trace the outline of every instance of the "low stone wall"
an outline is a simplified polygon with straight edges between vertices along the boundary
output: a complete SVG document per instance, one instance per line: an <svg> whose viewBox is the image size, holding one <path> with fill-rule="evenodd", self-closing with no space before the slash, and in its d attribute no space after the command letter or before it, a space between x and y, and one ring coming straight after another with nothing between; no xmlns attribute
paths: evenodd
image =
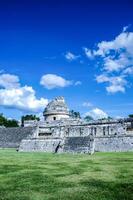
<svg viewBox="0 0 133 200"><path fill-rule="evenodd" d="M37 152L35 151L40 152L48 152L57 153L60 147L61 139L44 139L46 140L42 139L25 139L27 140L22 140L20 145L19 147L19 151L23 151L28 152L32 151Z"/></svg>
<svg viewBox="0 0 133 200"><path fill-rule="evenodd" d="M65 139L63 152L74 153L94 153L92 152L93 150L93 141L90 140L90 137L68 137Z"/></svg>
<svg viewBox="0 0 133 200"><path fill-rule="evenodd" d="M18 128L0 128L0 148L18 148L22 139L29 137L34 133L35 129L36 128L28 127L25 128L21 127L16 127Z"/></svg>
<svg viewBox="0 0 133 200"><path fill-rule="evenodd" d="M95 151L96 152L122 152L133 151L133 136L112 136L108 137L97 137L94 139Z"/></svg>

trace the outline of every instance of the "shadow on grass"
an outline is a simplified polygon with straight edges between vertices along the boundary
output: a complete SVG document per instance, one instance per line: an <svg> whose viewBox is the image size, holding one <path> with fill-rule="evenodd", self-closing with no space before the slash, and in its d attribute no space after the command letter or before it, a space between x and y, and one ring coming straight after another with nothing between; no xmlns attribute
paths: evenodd
<svg viewBox="0 0 133 200"><path fill-rule="evenodd" d="M41 195L41 200L45 200L50 199L57 200L61 199L66 200L93 200L91 199L98 200L129 200L133 198L132 194L133 190L133 184L131 183L111 182L107 182L100 180L93 179L81 180L77 185L76 181L75 183L60 181L55 176L43 174L41 171L29 171L25 172L24 172L13 174L9 176L1 182L0 183L0 200L33 200L34 198L34 194L38 193L38 196ZM75 187L76 189L77 187L76 192L75 191Z"/></svg>
<svg viewBox="0 0 133 200"><path fill-rule="evenodd" d="M104 157L97 155L98 158L93 159L85 155L84 159L77 156L72 157L71 155L57 155L57 157L52 155L48 156L44 154L27 154L26 153L27 157L18 158L13 161L9 157L9 161L5 160L5 156L1 159L0 170L0 200L132 200L133 198L132 166L131 157L132 155L128 158L127 154L120 159L121 154L114 154L110 154L110 159L108 156Z"/></svg>
<svg viewBox="0 0 133 200"><path fill-rule="evenodd" d="M3 181L0 181L0 200L13 200L24 199L29 200L31 199L30 195L35 192L39 193L43 193L45 198L46 193L47 194L56 194L57 190L69 187L73 187L73 184L64 182L65 183L58 182L54 176L52 176L44 174L40 171L28 171L27 169L27 172L23 172L14 174L15 173L11 174L10 175L3 179Z"/></svg>
<svg viewBox="0 0 133 200"><path fill-rule="evenodd" d="M90 188L87 190L92 193L94 190L94 199L99 199L118 200L129 200L133 199L133 183L120 183L110 182L106 182L99 180L91 179L93 180L89 180L83 181L79 184L82 186Z"/></svg>

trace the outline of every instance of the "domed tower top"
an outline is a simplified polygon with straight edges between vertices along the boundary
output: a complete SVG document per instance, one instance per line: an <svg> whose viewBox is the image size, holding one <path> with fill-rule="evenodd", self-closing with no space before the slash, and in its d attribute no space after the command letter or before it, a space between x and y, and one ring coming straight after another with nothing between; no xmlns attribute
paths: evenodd
<svg viewBox="0 0 133 200"><path fill-rule="evenodd" d="M66 104L65 101L64 97L59 97L61 96L55 98L55 99L48 103L48 104L45 109L43 113L44 116L46 121L60 120L64 118L69 118L69 109L68 109Z"/></svg>

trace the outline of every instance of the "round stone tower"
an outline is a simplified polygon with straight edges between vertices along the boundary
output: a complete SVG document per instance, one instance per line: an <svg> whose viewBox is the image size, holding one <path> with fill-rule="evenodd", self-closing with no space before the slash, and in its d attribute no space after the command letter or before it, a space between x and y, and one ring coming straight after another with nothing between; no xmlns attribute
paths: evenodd
<svg viewBox="0 0 133 200"><path fill-rule="evenodd" d="M65 102L64 97L57 97L49 103L48 104L45 109L43 113L43 115L46 121L51 121L64 119L69 118L69 111Z"/></svg>

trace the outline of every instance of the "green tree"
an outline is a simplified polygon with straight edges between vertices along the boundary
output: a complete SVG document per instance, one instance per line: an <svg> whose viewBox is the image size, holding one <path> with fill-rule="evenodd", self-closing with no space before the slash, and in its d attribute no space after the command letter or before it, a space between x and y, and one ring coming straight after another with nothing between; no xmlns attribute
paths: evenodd
<svg viewBox="0 0 133 200"><path fill-rule="evenodd" d="M5 126L5 125L7 121L7 120L3 115L1 112L0 117L0 126Z"/></svg>
<svg viewBox="0 0 133 200"><path fill-rule="evenodd" d="M84 120L88 122L92 120L95 120L90 116L89 115L85 117Z"/></svg>
<svg viewBox="0 0 133 200"><path fill-rule="evenodd" d="M26 115L21 117L21 123L23 127L24 125L24 121L27 120L35 120L40 121L40 118L35 115L31 115L33 114L29 115Z"/></svg>
<svg viewBox="0 0 133 200"><path fill-rule="evenodd" d="M105 120L112 120L113 118L109 116L107 117L106 117L98 119L98 120L102 120L100 121Z"/></svg>
<svg viewBox="0 0 133 200"><path fill-rule="evenodd" d="M72 110L68 113L70 113L70 117L77 119L80 119L81 117L79 112Z"/></svg>
<svg viewBox="0 0 133 200"><path fill-rule="evenodd" d="M19 125L18 126L18 121L14 119L10 120L7 120L6 125L4 126L9 127L18 127Z"/></svg>
<svg viewBox="0 0 133 200"><path fill-rule="evenodd" d="M129 118L133 118L133 114L129 114Z"/></svg>
<svg viewBox="0 0 133 200"><path fill-rule="evenodd" d="M8 120L5 116L2 115L4 114L0 114L0 126L11 127L18 127L19 125L18 126L18 121L14 119L12 119Z"/></svg>
<svg viewBox="0 0 133 200"><path fill-rule="evenodd" d="M109 116L108 117L107 119L109 120L113 120L113 118Z"/></svg>

